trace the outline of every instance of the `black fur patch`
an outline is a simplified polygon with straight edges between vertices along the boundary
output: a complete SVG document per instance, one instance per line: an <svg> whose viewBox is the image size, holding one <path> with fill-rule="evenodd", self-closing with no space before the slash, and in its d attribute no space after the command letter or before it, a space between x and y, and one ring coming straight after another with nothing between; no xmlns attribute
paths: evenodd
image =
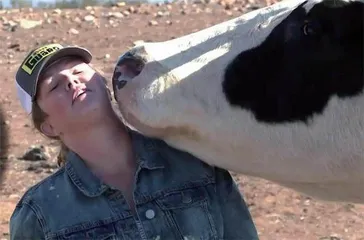
<svg viewBox="0 0 364 240"><path fill-rule="evenodd" d="M259 122L278 123L300 121L307 122L313 115L322 113L331 96L348 97L361 93L363 89L363 44L363 20L364 4L359 2L346 2L339 0L327 0L317 4L307 13L303 6L297 8L282 22L278 25L261 45L239 54L226 68L225 77L222 87L226 97L231 105L251 111Z"/></svg>

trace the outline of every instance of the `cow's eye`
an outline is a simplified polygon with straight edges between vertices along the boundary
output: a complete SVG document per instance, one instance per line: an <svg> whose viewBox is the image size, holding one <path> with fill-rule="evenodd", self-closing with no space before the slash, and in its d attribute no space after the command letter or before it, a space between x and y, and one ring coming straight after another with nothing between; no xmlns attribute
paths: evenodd
<svg viewBox="0 0 364 240"><path fill-rule="evenodd" d="M311 36L319 33L320 29L320 27L318 23L313 21L306 21L303 25L302 30L304 35L307 36Z"/></svg>

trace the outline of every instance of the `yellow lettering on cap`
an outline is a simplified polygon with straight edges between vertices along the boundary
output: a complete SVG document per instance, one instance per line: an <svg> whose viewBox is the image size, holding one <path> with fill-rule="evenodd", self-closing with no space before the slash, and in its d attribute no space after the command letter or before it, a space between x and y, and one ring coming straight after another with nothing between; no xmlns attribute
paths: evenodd
<svg viewBox="0 0 364 240"><path fill-rule="evenodd" d="M46 57L51 54L64 47L61 46L63 45L57 44L50 44L43 46L34 51L25 61L23 65L22 64L22 69L30 75L31 75L36 66Z"/></svg>

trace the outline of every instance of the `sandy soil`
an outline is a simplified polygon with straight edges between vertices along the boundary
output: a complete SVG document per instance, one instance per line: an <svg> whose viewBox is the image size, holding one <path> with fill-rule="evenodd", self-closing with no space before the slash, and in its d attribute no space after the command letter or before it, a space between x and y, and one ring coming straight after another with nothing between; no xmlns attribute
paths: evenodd
<svg viewBox="0 0 364 240"><path fill-rule="evenodd" d="M55 155L57 146L35 133L31 126L29 119L19 106L14 86L14 74L25 53L37 45L49 42L56 42L76 44L89 48L95 56L95 64L109 76L117 56L138 40L153 41L161 41L181 36L232 18L259 6L264 6L272 2L242 1L230 1L189 4L131 5L120 4L111 8L97 7L88 7L84 9L41 10L29 9L0 11L0 71L2 75L0 87L0 102L3 115L0 120L2 137L8 135L8 141L1 141L0 186L0 239L9 239L8 221L15 205L25 190L30 186L55 171ZM296 239L319 240L364 240L364 206L340 203L322 202L263 180L234 174L248 203L262 240L292 240ZM44 161L27 161L19 159L33 145L44 145L50 157Z"/></svg>

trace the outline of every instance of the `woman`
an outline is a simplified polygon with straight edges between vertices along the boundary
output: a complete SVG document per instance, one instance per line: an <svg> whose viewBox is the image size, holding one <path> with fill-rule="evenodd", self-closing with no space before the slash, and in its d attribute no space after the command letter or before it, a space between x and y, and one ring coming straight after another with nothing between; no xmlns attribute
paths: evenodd
<svg viewBox="0 0 364 240"><path fill-rule="evenodd" d="M49 44L34 50L27 56L17 72L16 79L20 102L24 108L32 117L35 127L43 134L51 138L57 138L69 149L62 167L56 172L29 189L18 203L10 221L10 239L162 239L241 239L248 240L259 238L247 207L228 171L209 166L189 154L170 147L163 141L146 137L125 127L111 105L112 97L105 80L90 64L92 56L86 49L74 46L65 47L57 44Z"/></svg>

